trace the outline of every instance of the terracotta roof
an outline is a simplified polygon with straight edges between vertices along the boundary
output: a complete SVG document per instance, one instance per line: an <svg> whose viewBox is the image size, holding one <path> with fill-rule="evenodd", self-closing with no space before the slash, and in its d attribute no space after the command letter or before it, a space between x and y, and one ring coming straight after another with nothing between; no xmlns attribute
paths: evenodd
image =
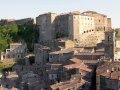
<svg viewBox="0 0 120 90"><path fill-rule="evenodd" d="M106 72L100 75L105 77L107 78L112 79L120 80L120 71L114 71L110 72Z"/></svg>
<svg viewBox="0 0 120 90"><path fill-rule="evenodd" d="M101 52L93 53L81 52L82 53L77 53L74 55L102 55L105 54Z"/></svg>
<svg viewBox="0 0 120 90"><path fill-rule="evenodd" d="M71 48L67 49L64 49L62 50L49 53L50 54L61 54L73 52L73 49Z"/></svg>
<svg viewBox="0 0 120 90"><path fill-rule="evenodd" d="M86 65L83 63L79 64L75 64L65 65L64 68L69 69L78 68L85 71L90 72L93 70L89 68L88 69L87 65Z"/></svg>
<svg viewBox="0 0 120 90"><path fill-rule="evenodd" d="M18 78L18 76L16 72L12 72L6 77L9 78Z"/></svg>
<svg viewBox="0 0 120 90"><path fill-rule="evenodd" d="M83 63L83 61L77 58L73 57L73 58L69 60L75 63L79 64Z"/></svg>
<svg viewBox="0 0 120 90"><path fill-rule="evenodd" d="M90 62L84 61L74 57L71 59L69 60L73 62L73 63L68 65L64 65L64 68L69 69L78 68L85 71L90 72L93 70L91 68L87 68L89 67L86 65L86 63L90 63ZM92 63L94 62L91 62L91 64ZM96 63L96 62L95 61L95 63Z"/></svg>
<svg viewBox="0 0 120 90"><path fill-rule="evenodd" d="M108 62L103 62L105 63L100 66L98 66L97 71L97 75L106 75L109 73L106 74L107 70L109 70L110 73L112 69L112 68L116 69L116 70L120 68L120 63L118 62L110 62L106 61ZM105 74L104 74L104 73L105 73Z"/></svg>
<svg viewBox="0 0 120 90"><path fill-rule="evenodd" d="M72 87L76 86L76 85L80 87L81 86L85 84L85 82L86 81L82 80L78 82L71 82L69 81L57 83L50 86L53 90L55 90L59 88L59 90L64 90L69 88Z"/></svg>

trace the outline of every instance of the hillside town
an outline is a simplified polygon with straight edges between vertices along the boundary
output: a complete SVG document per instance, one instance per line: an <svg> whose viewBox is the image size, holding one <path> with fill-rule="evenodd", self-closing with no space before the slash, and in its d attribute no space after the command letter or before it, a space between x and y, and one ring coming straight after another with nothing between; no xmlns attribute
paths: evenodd
<svg viewBox="0 0 120 90"><path fill-rule="evenodd" d="M59 14L50 12L43 14L41 14L35 18L27 18L18 20L12 19L4 19L0 20L0 26L11 25L16 24L20 28L22 24L23 26L28 25L35 29L38 35L36 38L36 34L34 35L24 36L29 38L31 37L35 37L31 42L27 42L27 40L22 39L10 42L8 47L4 50L0 51L0 63L5 61L9 63L12 59L15 63L11 68L1 71L0 76L0 90L120 90L120 37L118 37L118 32L112 28L112 20L106 15L93 11L87 11L83 12L76 11L72 12L64 13ZM21 29L24 33L25 26ZM17 33L18 36L21 33Z"/></svg>

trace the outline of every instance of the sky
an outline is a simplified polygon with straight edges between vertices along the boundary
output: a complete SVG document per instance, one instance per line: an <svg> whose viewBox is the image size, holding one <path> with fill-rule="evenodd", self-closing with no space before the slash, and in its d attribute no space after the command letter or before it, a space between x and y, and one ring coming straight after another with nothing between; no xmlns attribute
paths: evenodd
<svg viewBox="0 0 120 90"><path fill-rule="evenodd" d="M120 28L120 22L119 24L120 18L120 10L119 12L120 6L120 0L1 0L0 3L0 19L20 19L30 17L34 18L41 14L49 12L58 13L65 13L74 11L78 11L82 12L90 10L91 11L96 11L100 13L104 14L111 18L112 18L112 27L115 28Z"/></svg>

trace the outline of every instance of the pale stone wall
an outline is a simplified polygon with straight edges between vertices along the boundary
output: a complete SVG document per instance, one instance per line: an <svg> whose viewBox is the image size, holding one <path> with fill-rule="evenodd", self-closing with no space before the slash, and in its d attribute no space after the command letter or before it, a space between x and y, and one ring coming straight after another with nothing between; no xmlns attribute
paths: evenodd
<svg viewBox="0 0 120 90"><path fill-rule="evenodd" d="M80 34L82 34L89 33L87 34L94 32L95 28L94 21L94 17L93 17L82 15L81 14L79 20L80 18Z"/></svg>
<svg viewBox="0 0 120 90"><path fill-rule="evenodd" d="M94 18L95 17L88 16L77 14L71 14L69 17L69 35L70 39L74 41L74 40L77 41L75 40L80 40L80 39L83 35L84 34L90 34L94 32L95 31Z"/></svg>
<svg viewBox="0 0 120 90"><path fill-rule="evenodd" d="M96 31L106 31L108 26L111 26L111 22L110 17L108 20L107 16L96 12L90 11L86 11L88 12L83 12L84 15L93 16L94 18L95 27Z"/></svg>
<svg viewBox="0 0 120 90"><path fill-rule="evenodd" d="M43 42L47 44L42 44L51 47L52 40L56 39L57 38L66 38L66 37L75 42L77 41L77 43L80 42L79 44L81 44L80 46L92 45L93 46L105 39L105 34L103 33L107 30L111 29L111 18L107 18L107 16L96 12L90 11L82 13L76 12L72 12L65 14L59 14L59 15L52 13L48 13L41 15L36 18L36 23L39 28L39 42ZM84 41L87 40L88 44L85 42L87 44L84 44ZM89 39L89 40L86 39L90 38ZM90 45L89 43L90 40Z"/></svg>
<svg viewBox="0 0 120 90"><path fill-rule="evenodd" d="M112 26L111 18L107 18L107 24L108 28L111 28Z"/></svg>
<svg viewBox="0 0 120 90"><path fill-rule="evenodd" d="M75 40L79 40L80 36L79 33L80 35L80 26L79 28L80 24L79 26L80 20L79 19L80 15L79 14L73 15L75 14L71 14L69 17L69 38L74 41Z"/></svg>
<svg viewBox="0 0 120 90"><path fill-rule="evenodd" d="M114 54L115 59L120 61L120 39L116 39L115 42L115 56Z"/></svg>

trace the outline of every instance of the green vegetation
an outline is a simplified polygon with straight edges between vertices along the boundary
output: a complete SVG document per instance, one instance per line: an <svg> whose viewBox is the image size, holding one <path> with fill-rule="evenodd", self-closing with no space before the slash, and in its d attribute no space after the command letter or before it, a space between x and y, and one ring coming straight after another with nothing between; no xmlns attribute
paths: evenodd
<svg viewBox="0 0 120 90"><path fill-rule="evenodd" d="M27 23L23 25L10 24L12 25L6 25L0 26L0 51L2 51L6 49L9 45L11 42L21 41L21 40L26 42L28 46L28 49L31 51L33 47L33 43L37 41L38 33L36 27L34 25L28 24Z"/></svg>
<svg viewBox="0 0 120 90"><path fill-rule="evenodd" d="M10 42L11 43L13 41L13 37L14 39L17 35L18 29L17 25L3 25L5 26L0 26L0 50L3 50L7 48Z"/></svg>
<svg viewBox="0 0 120 90"><path fill-rule="evenodd" d="M38 32L35 26L34 25L25 24L17 27L19 28L18 35L18 37L17 37L19 41L20 39L25 41L27 44L29 51L32 51L33 49L33 45L36 41L37 43L38 33Z"/></svg>

